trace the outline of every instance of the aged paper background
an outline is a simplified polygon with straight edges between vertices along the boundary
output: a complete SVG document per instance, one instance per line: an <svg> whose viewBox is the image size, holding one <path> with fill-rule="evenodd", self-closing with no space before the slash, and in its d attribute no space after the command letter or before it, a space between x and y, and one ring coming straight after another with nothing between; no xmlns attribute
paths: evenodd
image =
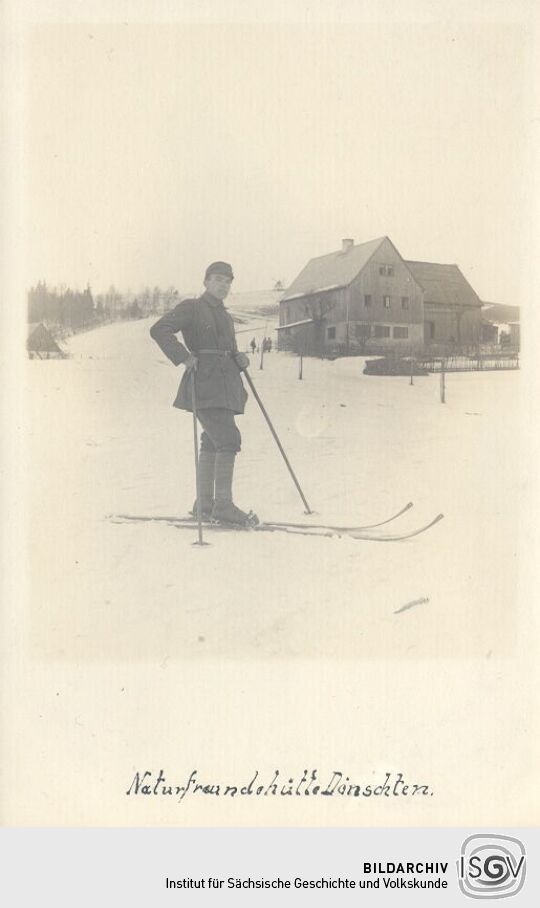
<svg viewBox="0 0 540 908"><path fill-rule="evenodd" d="M538 99L534 67L537 17L534 3L382 3L263 4L89 3L76 11L70 3L4 5L4 117L9 130L2 162L8 217L4 240L3 373L3 732L2 821L8 825L410 825L532 825L537 815L538 620L535 575L538 442L537 421L537 159ZM113 474L89 470L84 443L95 404L68 394L61 418L54 424L24 355L26 290L39 279L79 283L96 211L121 285L145 283L146 266L181 235L190 285L207 260L206 229L215 250L225 223L212 182L228 180L228 169L203 170L214 159L203 146L193 150L187 114L182 132L171 123L171 152L166 169L141 166L146 148L142 130L129 135L134 122L165 123L175 114L169 99L148 86L159 67L172 66L180 56L186 95L208 104L209 142L217 142L223 111L212 108L212 86L221 71L225 90L234 94L236 73L253 80L251 103L231 126L228 139L246 167L246 190L227 212L236 230L256 231L259 220L272 222L243 260L242 290L256 289L279 240L290 247L290 280L312 254L305 196L279 191L289 154L298 175L305 166L310 192L340 199L339 171L350 155L388 169L388 194L397 193L395 225L380 229L374 199L353 224L328 200L318 211L337 239L352 229L359 240L400 232L411 256L435 248L446 214L436 188L450 174L457 262L476 239L479 293L498 261L501 302L522 304L524 328L522 367L500 449L498 495L480 512L467 496L447 507L457 483L448 472L427 470L426 506L446 511L444 536L387 553L386 596L376 598L386 618L375 620L369 548L296 555L294 545L271 546L263 569L251 570L241 537L198 552L176 536L157 552L135 549L144 537L126 536L122 556L138 566L120 593L123 564L108 557L113 531L103 519L120 501ZM429 783L434 797L419 799L297 798L125 797L135 772L164 770L171 784L182 784L195 768L201 781L247 784L257 770L267 783L279 767L283 781L316 767L325 781L337 770L362 783L401 771L408 780ZM317 124L322 101L308 91L319 55L324 68L335 53L370 98L367 120L347 125L347 144L331 178L325 170L340 121ZM482 144L462 139L457 99L446 120L436 51L454 39L471 50L469 62L446 76L493 106L505 108ZM158 475L172 466L181 431L168 405L177 381L172 368L163 378L155 426L141 426L141 462ZM274 126L282 134L282 151L271 167L264 150L271 133L266 121L259 147L251 134L269 97L268 80L286 66L302 127L287 144L288 117ZM118 122L98 117L109 91L128 134L112 170L94 131L55 170L46 149L63 129L68 149L88 121L117 132ZM121 239L137 214L122 175L132 166L132 181L150 209L146 243L127 267ZM506 206L508 233L496 229L501 219L460 175L482 148L476 167L493 175L495 204ZM474 572L475 548L492 533L488 513L496 524L493 570L507 560L506 584L495 596L489 577ZM388 148L365 151L365 125L400 109L387 93L402 95L405 115L395 122ZM202 172L181 201L174 197L176 164L200 158ZM419 61L414 79L400 83L392 56L404 44ZM432 608L396 624L393 612L404 600L428 594ZM200 602L196 577L202 563L214 565L215 602ZM422 585L403 594L400 577L410 559L421 559ZM200 611L208 646L183 635L188 611ZM72 570L88 521L97 528L92 546L81 555L80 578ZM437 130L445 128L449 143L439 171L432 165ZM471 548L461 576L452 554L452 539ZM325 584L311 580L314 560L328 558ZM433 121L433 144L422 149L413 137ZM154 198L169 199L169 219L154 219ZM63 470L79 458L77 486L61 480ZM106 58L121 61L113 78L108 68L84 69ZM256 422L245 422L245 471ZM131 439L123 412L108 418ZM501 72L490 98L485 73ZM447 434L458 461L464 439ZM145 396L142 385L125 390L126 400ZM208 66L201 66L193 48L207 48ZM407 450L393 453L397 473ZM365 462L378 462L377 440ZM269 169L253 173L258 154ZM381 82L381 60L388 62L388 79ZM57 538L64 514L70 531ZM226 248L244 248L236 235ZM77 189L71 201L62 181ZM513 94L502 92L507 75ZM120 598L106 599L112 585Z"/></svg>

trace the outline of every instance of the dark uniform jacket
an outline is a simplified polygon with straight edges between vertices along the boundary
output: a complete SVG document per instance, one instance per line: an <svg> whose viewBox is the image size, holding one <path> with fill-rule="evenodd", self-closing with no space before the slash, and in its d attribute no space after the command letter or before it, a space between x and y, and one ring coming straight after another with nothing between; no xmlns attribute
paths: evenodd
<svg viewBox="0 0 540 908"><path fill-rule="evenodd" d="M223 408L231 410L235 413L243 413L247 397L238 367L233 357L238 351L234 331L233 320L221 301L206 292L200 298L186 300L177 305L173 311L164 315L151 327L150 334L168 358L176 365L186 362L190 352L199 358L198 367L195 373L195 386L198 409ZM176 408L192 411L190 372L185 371L174 404ZM180 343L175 335L182 331L184 344ZM226 356L204 351L222 351Z"/></svg>

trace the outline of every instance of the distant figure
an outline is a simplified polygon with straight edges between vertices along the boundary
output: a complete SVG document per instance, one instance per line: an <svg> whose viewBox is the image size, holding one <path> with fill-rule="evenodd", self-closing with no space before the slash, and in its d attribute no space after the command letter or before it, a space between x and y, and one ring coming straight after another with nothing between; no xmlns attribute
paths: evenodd
<svg viewBox="0 0 540 908"><path fill-rule="evenodd" d="M255 338L253 338L250 343L252 354L254 354L257 346Z"/></svg>
<svg viewBox="0 0 540 908"><path fill-rule="evenodd" d="M272 348L272 341L270 337L269 336L266 340L266 350L267 352L271 352Z"/></svg>

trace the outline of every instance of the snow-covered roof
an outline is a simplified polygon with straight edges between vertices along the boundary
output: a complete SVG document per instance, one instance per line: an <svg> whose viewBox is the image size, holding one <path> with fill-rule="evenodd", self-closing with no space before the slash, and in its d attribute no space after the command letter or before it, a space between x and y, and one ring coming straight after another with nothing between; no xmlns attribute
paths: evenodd
<svg viewBox="0 0 540 908"><path fill-rule="evenodd" d="M368 242L356 245L325 255L311 259L293 282L280 300L284 302L317 292L322 292L347 286L352 282L386 238L382 237Z"/></svg>
<svg viewBox="0 0 540 908"><path fill-rule="evenodd" d="M321 293L349 286L384 242L390 242L387 237L381 237L365 243L348 246L338 251L311 259L281 298L281 302L287 302L317 293ZM478 296L465 278L457 265L417 261L404 261L415 280L425 292L424 302L447 305L456 305L480 307L482 304Z"/></svg>
<svg viewBox="0 0 540 908"><path fill-rule="evenodd" d="M42 350L46 352L61 352L60 348L56 342L53 336L44 324L40 322L38 323L28 323L27 345L30 350Z"/></svg>
<svg viewBox="0 0 540 908"><path fill-rule="evenodd" d="M324 287L320 287L315 291L300 292L292 295L288 294L287 296L283 298L283 301L287 302L303 298L309 296L313 295L313 293L323 293L327 292L331 290L339 289L347 285L339 284L335 284Z"/></svg>
<svg viewBox="0 0 540 908"><path fill-rule="evenodd" d="M479 307L483 304L471 286L465 278L457 265L415 261L405 261L414 278L424 287L424 302L442 305L457 305Z"/></svg>
<svg viewBox="0 0 540 908"><path fill-rule="evenodd" d="M306 325L315 323L315 319L306 319L291 323L283 325L277 326L275 330L283 330L288 328L292 328Z"/></svg>

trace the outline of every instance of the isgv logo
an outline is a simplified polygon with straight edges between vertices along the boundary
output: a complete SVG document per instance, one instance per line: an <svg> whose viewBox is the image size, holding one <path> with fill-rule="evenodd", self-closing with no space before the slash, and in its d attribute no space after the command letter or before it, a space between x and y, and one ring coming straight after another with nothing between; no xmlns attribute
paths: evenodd
<svg viewBox="0 0 540 908"><path fill-rule="evenodd" d="M463 842L458 867L459 886L463 894L471 898L486 899L499 899L515 895L523 887L526 871L526 855L524 846L518 839L508 836L492 834L494 835L472 835Z"/></svg>

